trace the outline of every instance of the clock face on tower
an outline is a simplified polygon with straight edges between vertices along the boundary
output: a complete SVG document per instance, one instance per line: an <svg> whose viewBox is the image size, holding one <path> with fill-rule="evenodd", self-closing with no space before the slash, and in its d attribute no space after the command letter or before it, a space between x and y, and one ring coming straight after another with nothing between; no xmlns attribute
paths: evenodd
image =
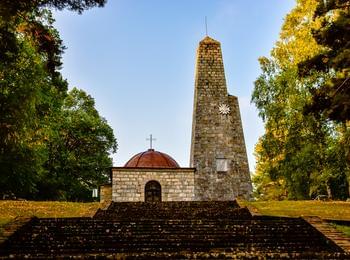
<svg viewBox="0 0 350 260"><path fill-rule="evenodd" d="M219 107L219 113L223 115L226 115L230 113L230 107L226 104L221 104Z"/></svg>

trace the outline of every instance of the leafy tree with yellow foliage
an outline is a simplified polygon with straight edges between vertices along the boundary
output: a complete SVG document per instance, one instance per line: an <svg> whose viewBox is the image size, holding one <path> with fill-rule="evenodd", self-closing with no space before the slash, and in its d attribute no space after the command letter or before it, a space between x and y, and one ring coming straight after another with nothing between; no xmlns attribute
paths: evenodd
<svg viewBox="0 0 350 260"><path fill-rule="evenodd" d="M260 138L256 148L257 166L255 175L253 179L256 188L255 193L258 198L267 199L306 199L313 198L319 195L326 195L330 198L336 198L343 199L349 196L347 177L349 169L346 163L345 152L339 144L342 137L338 124L330 122L324 117L304 113L305 107L311 102L312 96L310 91L314 86L322 83L331 76L327 73L316 71L301 79L298 73L298 64L322 51L323 47L317 44L312 34L312 30L320 26L320 21L312 19L319 1L313 0L298 0L295 8L287 15L280 34L280 38L276 43L269 58L263 57L259 59L262 71L255 83L255 87L252 97L252 101L256 106L265 124L265 134Z"/></svg>

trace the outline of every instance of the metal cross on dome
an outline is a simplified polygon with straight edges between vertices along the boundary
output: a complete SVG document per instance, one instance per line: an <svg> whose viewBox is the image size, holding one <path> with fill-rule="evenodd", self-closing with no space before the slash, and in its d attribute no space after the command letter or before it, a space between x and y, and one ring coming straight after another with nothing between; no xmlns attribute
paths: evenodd
<svg viewBox="0 0 350 260"><path fill-rule="evenodd" d="M152 142L157 140L151 136L153 135L151 134L150 133L150 138L146 138L147 141L150 141L150 149L154 149L152 147Z"/></svg>

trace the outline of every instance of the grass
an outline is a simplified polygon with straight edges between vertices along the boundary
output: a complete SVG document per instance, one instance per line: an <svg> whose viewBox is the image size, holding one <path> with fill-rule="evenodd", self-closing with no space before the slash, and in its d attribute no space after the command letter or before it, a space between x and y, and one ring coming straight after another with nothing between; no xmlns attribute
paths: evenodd
<svg viewBox="0 0 350 260"><path fill-rule="evenodd" d="M44 217L85 217L92 216L98 208L104 206L98 202L88 203L64 202L46 202L24 201L0 201L0 227L8 223L13 220L17 217L33 217L31 216Z"/></svg>
<svg viewBox="0 0 350 260"><path fill-rule="evenodd" d="M349 237L350 237L350 226L338 225L334 224L335 228L339 230L341 232L342 232Z"/></svg>
<svg viewBox="0 0 350 260"><path fill-rule="evenodd" d="M239 201L242 206L247 206L252 212L259 213L263 215L278 216L298 217L305 216L317 216L323 219L350 220L350 202L332 201L267 201L255 202ZM350 226L338 225L333 224L333 226L346 235L350 237Z"/></svg>
<svg viewBox="0 0 350 260"><path fill-rule="evenodd" d="M240 201L241 205L246 206L254 212L258 212L263 215L280 216L288 216L292 217L307 216L318 216L323 219L350 220L350 202L336 201L282 201L270 201L252 202Z"/></svg>

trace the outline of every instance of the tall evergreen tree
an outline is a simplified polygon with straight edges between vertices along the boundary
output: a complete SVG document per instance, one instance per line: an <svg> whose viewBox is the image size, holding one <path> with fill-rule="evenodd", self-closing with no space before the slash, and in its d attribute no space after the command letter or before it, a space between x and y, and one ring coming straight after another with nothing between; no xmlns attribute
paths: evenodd
<svg viewBox="0 0 350 260"><path fill-rule="evenodd" d="M312 101L306 108L306 112L321 113L333 120L345 122L350 120L350 4L349 0L319 0L312 20L320 22L321 26L312 30L313 37L318 44L323 47L322 50L299 64L299 72L301 76L307 76L318 71L324 72L331 75L327 80L312 88Z"/></svg>

